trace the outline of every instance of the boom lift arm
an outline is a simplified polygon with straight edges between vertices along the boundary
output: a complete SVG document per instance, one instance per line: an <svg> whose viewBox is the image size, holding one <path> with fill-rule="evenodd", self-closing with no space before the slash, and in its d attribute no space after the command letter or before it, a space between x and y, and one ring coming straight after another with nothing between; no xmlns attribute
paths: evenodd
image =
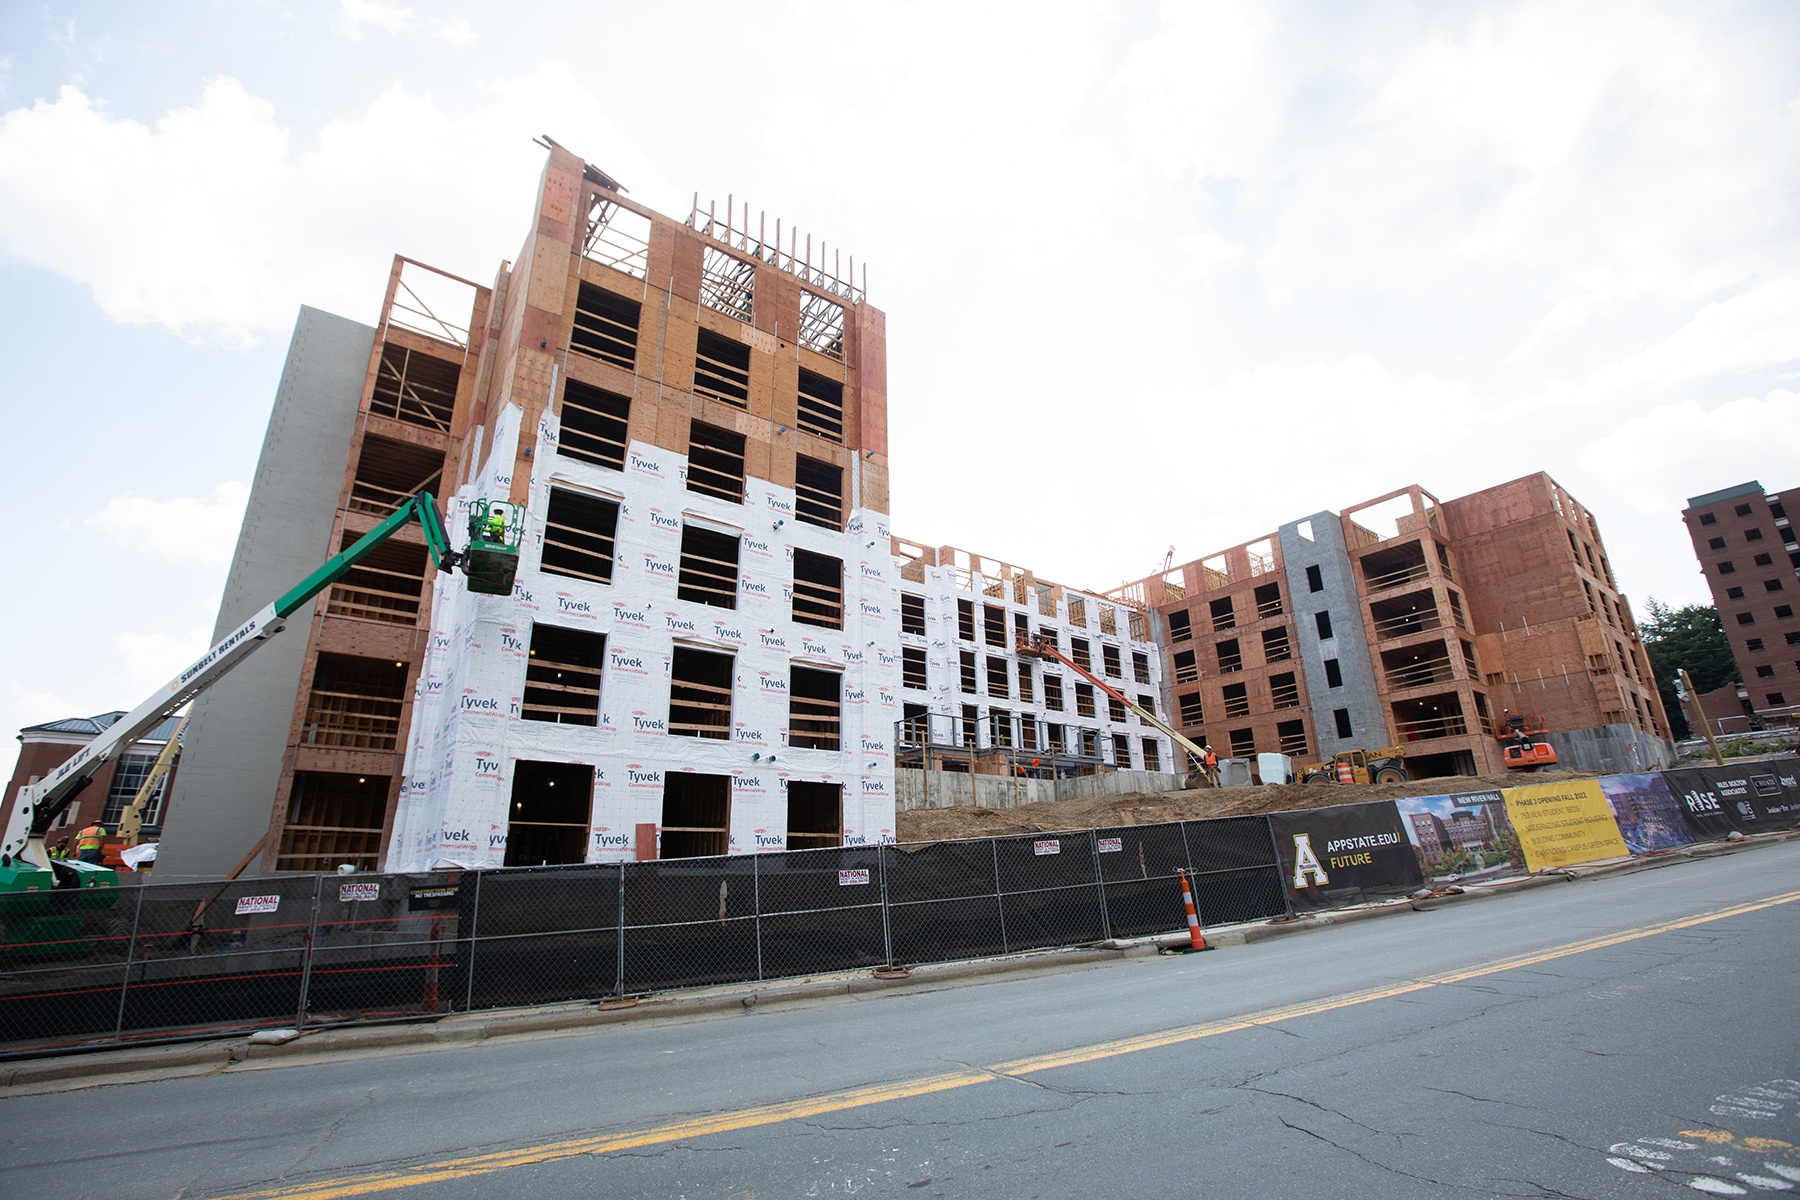
<svg viewBox="0 0 1800 1200"><path fill-rule="evenodd" d="M1203 766L1205 759L1205 750L1186 737L1151 711L1141 706L1091 672L1067 657L1048 639L1040 635L1020 633L1016 643L1016 652L1023 657L1059 661L1138 715L1140 720L1168 736L1188 753L1197 769Z"/></svg>
<svg viewBox="0 0 1800 1200"><path fill-rule="evenodd" d="M44 834L99 769L173 712L187 704L284 629L286 619L343 576L415 518L421 526L430 555L438 570L448 572L460 565L466 570L472 553L453 550L433 495L422 490L362 537L255 614L172 680L35 784L23 788L0 845L0 867L11 867L15 858L47 870L50 861L44 845ZM507 536L499 543L489 534L483 547L486 559L510 553L515 567L518 538L517 514L511 514ZM506 574L504 591L511 592L511 575Z"/></svg>

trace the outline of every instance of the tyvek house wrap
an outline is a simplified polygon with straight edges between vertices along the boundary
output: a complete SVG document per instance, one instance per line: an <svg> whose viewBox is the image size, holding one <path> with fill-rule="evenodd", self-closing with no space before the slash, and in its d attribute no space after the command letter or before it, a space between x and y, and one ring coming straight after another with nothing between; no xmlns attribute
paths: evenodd
<svg viewBox="0 0 1800 1200"><path fill-rule="evenodd" d="M784 846L788 779L842 784L844 842L853 845L894 839L893 726L899 717L898 586L885 514L854 509L842 533L795 521L793 491L750 477L742 505L686 490L684 455L633 441L622 472L556 455L557 421L547 413L540 423L518 577L511 597L471 595L458 576L437 575L429 643L419 680L388 870L500 865L504 859L512 773L519 760L571 762L595 768L587 861L615 861L636 857L636 825L660 821L664 779L672 772L695 771L732 777L729 844L733 854ZM603 634L607 641L597 728L522 720L520 715L532 625L542 622ZM606 496L620 504L610 585L541 572L544 520L552 482ZM671 736L667 732L671 659L676 642L734 656L732 735L728 741ZM682 525L689 521L741 533L737 608L725 610L676 597ZM789 671L794 664L842 672L841 751L788 747ZM845 618L842 631L801 624L792 620L793 556L797 546L844 560ZM447 520L458 546L467 543L467 514L475 498L508 495L522 411L511 405L497 421L489 458L475 481L457 493Z"/></svg>

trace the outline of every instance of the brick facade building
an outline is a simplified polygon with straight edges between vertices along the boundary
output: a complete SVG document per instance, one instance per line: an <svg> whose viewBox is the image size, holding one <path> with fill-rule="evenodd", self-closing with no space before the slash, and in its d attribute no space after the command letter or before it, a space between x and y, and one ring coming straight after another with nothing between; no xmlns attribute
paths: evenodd
<svg viewBox="0 0 1800 1200"><path fill-rule="evenodd" d="M1800 502L1800 489L1781 493L1765 492L1760 482L1753 481L1691 498L1682 515L1739 670L1741 721L1731 720L1724 731L1771 723L1790 724L1800 712L1800 620L1794 607L1800 602L1800 541L1788 517L1789 506ZM1707 714L1715 715L1714 693L1709 695Z"/></svg>

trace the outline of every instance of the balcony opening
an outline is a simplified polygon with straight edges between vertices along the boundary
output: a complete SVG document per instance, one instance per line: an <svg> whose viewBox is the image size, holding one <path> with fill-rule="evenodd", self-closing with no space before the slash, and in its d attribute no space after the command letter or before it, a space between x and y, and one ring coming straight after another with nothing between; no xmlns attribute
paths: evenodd
<svg viewBox="0 0 1800 1200"><path fill-rule="evenodd" d="M366 434L361 446L347 506L348 511L386 517L397 510L420 490L442 493L443 453L373 434Z"/></svg>
<svg viewBox="0 0 1800 1200"><path fill-rule="evenodd" d="M391 752L396 749L403 706L408 694L408 669L405 662L323 653L317 659L300 738L300 745Z"/></svg>
<svg viewBox="0 0 1800 1200"><path fill-rule="evenodd" d="M670 707L668 729L669 735L721 740L729 740L733 691L733 656L678 645L674 648L671 661Z"/></svg>
<svg viewBox="0 0 1800 1200"><path fill-rule="evenodd" d="M668 859L726 855L729 851L731 776L665 770L658 857Z"/></svg>
<svg viewBox="0 0 1800 1200"><path fill-rule="evenodd" d="M569 347L579 353L596 358L629 371L635 369L641 310L640 303L583 281L579 286L575 315Z"/></svg>
<svg viewBox="0 0 1800 1200"><path fill-rule="evenodd" d="M790 678L790 746L801 749L839 750L840 740L842 679L838 672L793 666Z"/></svg>
<svg viewBox="0 0 1800 1200"><path fill-rule="evenodd" d="M1395 702L1392 706L1396 733L1402 743L1437 739L1466 735L1469 731L1458 694L1453 691L1418 699Z"/></svg>
<svg viewBox="0 0 1800 1200"><path fill-rule="evenodd" d="M460 372L458 365L390 343L383 348L370 401L371 413L445 434L450 432Z"/></svg>
<svg viewBox="0 0 1800 1200"><path fill-rule="evenodd" d="M1422 542L1412 541L1405 544L1370 553L1361 560L1361 569L1364 577L1365 591L1373 593L1426 578L1430 573Z"/></svg>
<svg viewBox="0 0 1800 1200"><path fill-rule="evenodd" d="M843 417L843 383L801 368L799 374L797 405L797 425L802 430L841 444L844 440Z"/></svg>
<svg viewBox="0 0 1800 1200"><path fill-rule="evenodd" d="M703 328L698 331L692 391L697 395L705 396L741 408L747 408L749 377L749 347Z"/></svg>
<svg viewBox="0 0 1800 1200"><path fill-rule="evenodd" d="M844 608L843 567L841 559L796 548L794 561L793 618L796 622L827 628L843 629Z"/></svg>
<svg viewBox="0 0 1800 1200"><path fill-rule="evenodd" d="M1381 652L1381 662L1388 691L1395 691L1432 684L1453 682L1455 677L1448 645L1440 640L1400 649Z"/></svg>
<svg viewBox="0 0 1800 1200"><path fill-rule="evenodd" d="M1443 622L1432 592L1426 590L1371 603L1370 608L1376 640L1382 640L1398 638L1443 627Z"/></svg>
<svg viewBox="0 0 1800 1200"><path fill-rule="evenodd" d="M597 725L605 647L605 635L538 623L532 629L521 714L523 720L593 727Z"/></svg>
<svg viewBox="0 0 1800 1200"><path fill-rule="evenodd" d="M362 871L374 871L377 867L391 777L295 770L275 870L280 871L330 872L347 863Z"/></svg>
<svg viewBox="0 0 1800 1200"><path fill-rule="evenodd" d="M614 544L619 507L616 502L578 491L552 486L547 508L541 567L545 573L583 579L610 584L614 560Z"/></svg>
<svg viewBox="0 0 1800 1200"><path fill-rule="evenodd" d="M628 439L630 400L627 396L567 380L565 384L562 406L559 412L560 428L558 452L566 456L618 470L623 470Z"/></svg>
<svg viewBox="0 0 1800 1200"><path fill-rule="evenodd" d="M960 732L961 736L961 745L968 749L978 749L978 733L979 719L977 706L972 704L963 704L961 711L962 715Z"/></svg>
<svg viewBox="0 0 1800 1200"><path fill-rule="evenodd" d="M921 704L907 703L903 705L903 717L900 729L899 739L902 744L911 745L923 745L929 741L930 729L930 720L927 707Z"/></svg>
<svg viewBox="0 0 1800 1200"><path fill-rule="evenodd" d="M1245 716L1251 712L1246 683L1227 684L1223 689L1224 714L1227 718Z"/></svg>
<svg viewBox="0 0 1800 1200"><path fill-rule="evenodd" d="M787 784L787 821L786 848L791 851L836 847L842 845L842 784L791 780Z"/></svg>
<svg viewBox="0 0 1800 1200"><path fill-rule="evenodd" d="M740 537L718 532L689 523L683 526L677 592L678 599L731 609L736 607Z"/></svg>
<svg viewBox="0 0 1800 1200"><path fill-rule="evenodd" d="M843 471L840 467L801 455L796 457L796 516L800 521L833 530L841 530L843 526Z"/></svg>
<svg viewBox="0 0 1800 1200"><path fill-rule="evenodd" d="M989 745L996 748L1012 748L1014 744L1012 718L1008 711L996 708L991 710L989 716Z"/></svg>
<svg viewBox="0 0 1800 1200"><path fill-rule="evenodd" d="M391 539L368 553L332 586L327 602L326 614L403 625L416 625L421 610L428 560L427 551L423 545ZM347 530L342 535L340 549L347 549L361 538L360 534Z"/></svg>
<svg viewBox="0 0 1800 1200"><path fill-rule="evenodd" d="M593 773L592 765L522 760L515 762L504 863L508 866L532 866L577 863L585 860L592 803Z"/></svg>
<svg viewBox="0 0 1800 1200"><path fill-rule="evenodd" d="M1226 639L1217 643L1215 647L1218 658L1218 667L1221 674L1235 673L1244 669L1239 639Z"/></svg>

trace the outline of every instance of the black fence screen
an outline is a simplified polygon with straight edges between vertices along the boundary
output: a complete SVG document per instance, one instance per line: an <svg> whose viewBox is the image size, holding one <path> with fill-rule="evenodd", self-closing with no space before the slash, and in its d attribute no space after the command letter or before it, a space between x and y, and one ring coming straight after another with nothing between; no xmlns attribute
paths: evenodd
<svg viewBox="0 0 1800 1200"><path fill-rule="evenodd" d="M790 977L830 971L955 960L1180 930L1185 922L1176 869L1188 871L1205 924L1281 916L1288 908L1266 817L1248 817L926 844L853 847L631 863L377 875L323 875L0 895L0 1053L15 1054L271 1028L433 1017L452 1012L623 996L683 987Z"/></svg>

